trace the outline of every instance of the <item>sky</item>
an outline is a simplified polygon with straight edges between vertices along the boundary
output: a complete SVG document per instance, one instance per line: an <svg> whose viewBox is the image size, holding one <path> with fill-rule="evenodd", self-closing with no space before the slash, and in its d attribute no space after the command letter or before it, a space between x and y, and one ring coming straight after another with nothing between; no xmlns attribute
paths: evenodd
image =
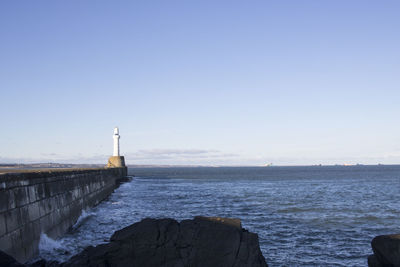
<svg viewBox="0 0 400 267"><path fill-rule="evenodd" d="M100 0L40 1L0 1L0 163L58 162L63 163L105 163L112 152L114 126L120 127L121 152L128 164L211 165L262 165L269 163L277 165L348 164L400 164L400 1L341 0L217 1L108 1Z"/></svg>

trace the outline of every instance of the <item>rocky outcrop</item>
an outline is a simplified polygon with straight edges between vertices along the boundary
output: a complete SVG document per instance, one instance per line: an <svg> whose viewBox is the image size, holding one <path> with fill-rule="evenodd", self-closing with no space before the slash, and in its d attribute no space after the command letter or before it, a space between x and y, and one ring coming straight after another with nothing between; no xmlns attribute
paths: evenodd
<svg viewBox="0 0 400 267"><path fill-rule="evenodd" d="M375 237L372 241L371 244L374 254L368 257L368 267L400 267L400 234L395 234L393 235L383 235Z"/></svg>
<svg viewBox="0 0 400 267"><path fill-rule="evenodd" d="M22 267L26 265L24 265L19 263L11 256L2 251L0 251L0 266L11 267Z"/></svg>
<svg viewBox="0 0 400 267"><path fill-rule="evenodd" d="M260 250L257 235L244 230L237 221L228 219L198 217L193 220L184 220L179 223L172 219L145 219L141 221L114 233L110 243L94 247L89 247L79 254L68 261L64 266L150 266L193 266L247 266L256 267L267 266Z"/></svg>
<svg viewBox="0 0 400 267"><path fill-rule="evenodd" d="M179 267L189 266L194 267L198 266L261 267L268 266L260 250L257 234L251 233L241 227L241 220L215 217L196 217L195 219L178 222L172 219L146 219L118 231L113 234L109 243L100 245L96 247L87 247L84 251L73 257L67 262L57 265L62 267L105 266L121 266L154 267L158 266ZM42 261L33 266L56 266L54 262L48 263Z"/></svg>

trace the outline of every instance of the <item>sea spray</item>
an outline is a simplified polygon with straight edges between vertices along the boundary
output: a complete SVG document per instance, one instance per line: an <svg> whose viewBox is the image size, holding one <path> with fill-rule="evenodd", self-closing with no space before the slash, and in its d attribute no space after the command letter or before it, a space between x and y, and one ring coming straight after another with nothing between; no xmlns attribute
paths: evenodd
<svg viewBox="0 0 400 267"><path fill-rule="evenodd" d="M61 254L67 257L60 260L65 260L69 257L70 253L67 245L63 244L64 239L55 240L49 237L46 233L42 233L40 237L39 244L39 256L42 258L48 258L54 255L59 255ZM73 233L78 230L80 226L86 222L90 217L95 215L95 213L91 211L87 210L83 210L81 214L74 225L70 229L69 233Z"/></svg>
<svg viewBox="0 0 400 267"><path fill-rule="evenodd" d="M42 233L40 237L39 244L39 253L40 257L45 258L47 258L52 255L57 254L68 254L68 250L63 246L61 241L59 240L55 240L49 237L44 233Z"/></svg>
<svg viewBox="0 0 400 267"><path fill-rule="evenodd" d="M92 216L96 215L96 213L88 210L83 210L81 214L74 225L73 224L71 232L72 231L76 230L78 228L84 223Z"/></svg>

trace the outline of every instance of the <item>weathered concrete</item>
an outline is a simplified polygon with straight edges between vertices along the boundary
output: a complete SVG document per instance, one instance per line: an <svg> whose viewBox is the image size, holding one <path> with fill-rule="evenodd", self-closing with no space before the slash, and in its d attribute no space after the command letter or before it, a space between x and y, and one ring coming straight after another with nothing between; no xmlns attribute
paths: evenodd
<svg viewBox="0 0 400 267"><path fill-rule="evenodd" d="M0 249L15 258L20 262L25 262L37 254L39 241L41 233L45 233L52 238L57 238L66 232L76 221L84 209L95 205L108 196L115 189L117 180L127 175L127 167L117 168L77 169L67 169L59 170L51 169L43 171L20 172L0 174Z"/></svg>

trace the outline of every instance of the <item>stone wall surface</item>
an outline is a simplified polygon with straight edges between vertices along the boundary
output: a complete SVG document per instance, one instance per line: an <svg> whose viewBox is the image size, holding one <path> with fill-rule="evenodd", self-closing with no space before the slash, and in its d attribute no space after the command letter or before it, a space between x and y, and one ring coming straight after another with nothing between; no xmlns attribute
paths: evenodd
<svg viewBox="0 0 400 267"><path fill-rule="evenodd" d="M124 156L113 156L109 158L107 165L107 167L125 167L125 163Z"/></svg>
<svg viewBox="0 0 400 267"><path fill-rule="evenodd" d="M25 262L38 254L38 245L42 232L53 238L57 238L66 232L76 221L84 209L94 206L111 194L116 187L118 179L127 176L127 167L119 168L77 169L38 171L0 174L0 249L15 258L20 262Z"/></svg>

